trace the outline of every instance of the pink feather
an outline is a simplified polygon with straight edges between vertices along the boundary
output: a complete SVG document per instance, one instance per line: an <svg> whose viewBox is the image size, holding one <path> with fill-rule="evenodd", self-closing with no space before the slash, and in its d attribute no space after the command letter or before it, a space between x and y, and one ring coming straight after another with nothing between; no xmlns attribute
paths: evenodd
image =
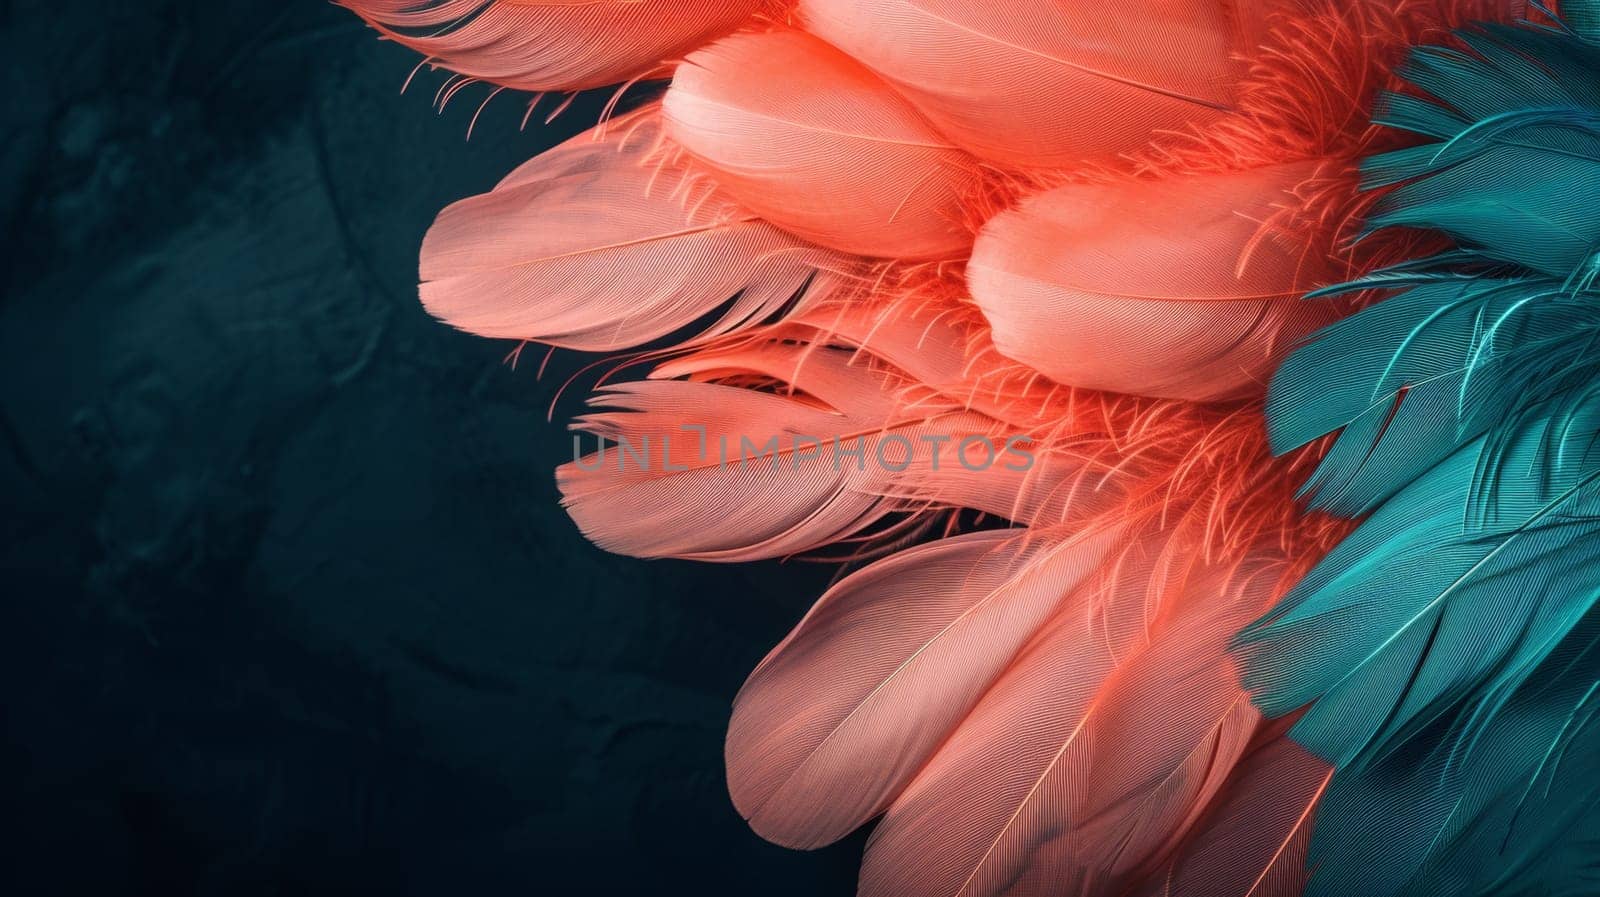
<svg viewBox="0 0 1600 897"><path fill-rule="evenodd" d="M432 313L459 328L486 336L534 340L587 351L609 351L636 346L683 329L720 310L703 335L714 336L808 303L836 288L851 265L848 257L805 243L754 216L711 187L688 183L681 168L660 161L659 124L650 110L574 139L524 164L491 192L458 202L443 211L424 242L421 256L422 302Z"/></svg>
<svg viewBox="0 0 1600 897"><path fill-rule="evenodd" d="M1261 42L1269 3L1226 0L1153 0L1125 10L1086 0L801 0L801 14L808 28L873 68L923 111L941 132L980 157L1016 167L1058 166L1140 149L1155 132L1215 122L1230 110L1245 66L1236 58Z"/></svg>
<svg viewBox="0 0 1600 897"><path fill-rule="evenodd" d="M996 422L946 403L901 410L882 375L851 361L853 352L770 344L733 352L706 352L662 366L654 376L736 380L733 384L662 379L610 387L590 401L606 410L582 417L577 426L612 443L603 460L595 454L561 467L557 475L566 508L587 536L607 550L638 557L674 557L721 561L784 557L854 537L912 504L888 496L896 467L932 467L935 445L923 437L956 440L997 430ZM753 377L780 385L776 392L747 388L736 381ZM835 444L866 452L859 461L837 455ZM616 442L626 437L635 454L625 455ZM945 465L956 466L947 448ZM775 454L765 448L777 439Z"/></svg>
<svg viewBox="0 0 1600 897"><path fill-rule="evenodd" d="M1125 557L1096 594L1066 607L1002 677L893 805L871 840L860 880L863 897L1109 894L1138 883L1201 817L1255 734L1260 718L1239 686L1225 650L1230 637L1267 599L1259 585L1231 585L1227 571L1216 569L1177 573L1161 557L1187 554L1170 548L1159 554Z"/></svg>
<svg viewBox="0 0 1600 897"><path fill-rule="evenodd" d="M1064 384L1123 393L1194 400L1220 400L1259 393L1282 356L1302 337L1333 318L1328 304L1304 302L1299 297L1326 278L1323 258L1277 240L1264 226L1277 211L1294 203L1292 190L1315 172L1316 163L1302 162L1239 172L1065 186L1033 197L988 221L975 247L968 271L971 293L991 325L998 350Z"/></svg>
<svg viewBox="0 0 1600 897"><path fill-rule="evenodd" d="M1201 826L1136 893L1134 897L1184 897L1215 894L1230 897L1294 897L1301 894L1309 874L1306 861L1315 807L1332 776L1332 768L1283 735L1284 726L1275 726L1239 764Z"/></svg>
<svg viewBox="0 0 1600 897"><path fill-rule="evenodd" d="M976 173L972 159L941 136L895 91L851 58L803 31L735 35L694 54L680 67L663 102L668 134L713 173L718 183L743 204L779 226L818 244L862 255L904 258L936 258L962 254L971 244L972 234L963 224L962 197L974 188Z"/></svg>
<svg viewBox="0 0 1600 897"><path fill-rule="evenodd" d="M728 777L734 803L760 835L788 847L813 848L835 841L884 810L947 735L957 725L1042 622L1092 578L1112 539L1108 534L1054 543L1002 531L969 534L905 550L848 578L824 596L797 629L754 672L737 699L727 741Z"/></svg>

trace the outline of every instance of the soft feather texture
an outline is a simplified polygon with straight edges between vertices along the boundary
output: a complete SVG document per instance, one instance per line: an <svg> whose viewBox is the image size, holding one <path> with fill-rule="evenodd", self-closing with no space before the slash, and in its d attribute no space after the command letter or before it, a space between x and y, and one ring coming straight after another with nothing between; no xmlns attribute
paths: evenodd
<svg viewBox="0 0 1600 897"><path fill-rule="evenodd" d="M741 25L765 4L763 0L455 0L338 0L384 34L460 74L518 89L534 91L572 91L604 86L664 70L662 65Z"/></svg>
<svg viewBox="0 0 1600 897"><path fill-rule="evenodd" d="M1366 515L1455 450L1535 408L1572 398L1600 372L1600 359L1591 351L1600 332L1600 308L1593 293L1575 292L1552 279L1511 274L1494 276L1399 270L1362 283L1404 291L1327 329L1286 361L1273 381L1268 408L1274 446L1287 452L1331 433L1339 434L1305 488L1315 506L1348 516Z"/></svg>
<svg viewBox="0 0 1600 897"><path fill-rule="evenodd" d="M1593 261L1600 234L1600 219L1589 213L1600 201L1600 81L1594 73L1600 50L1584 41L1560 38L1551 30L1492 25L1459 33L1467 49L1425 48L1414 53L1403 74L1435 99L1393 94L1378 107L1376 121L1444 141L1380 156L1366 164L1367 183L1374 187L1401 184L1383 199L1369 225L1374 229L1402 225L1438 228L1493 259L1514 263L1549 276L1563 278Z"/></svg>
<svg viewBox="0 0 1600 897"><path fill-rule="evenodd" d="M1558 5L1564 21L1576 33L1591 41L1600 40L1600 3L1595 0L1565 0Z"/></svg>
<svg viewBox="0 0 1600 897"><path fill-rule="evenodd" d="M1263 730L1251 751L1236 765L1220 799L1167 863L1147 879L1138 897L1186 897L1190 895L1218 895L1222 897L1293 897L1302 893L1308 874L1306 858L1317 806L1333 773L1330 768L1272 726Z"/></svg>
<svg viewBox="0 0 1600 897"><path fill-rule="evenodd" d="M490 193L460 201L445 210L428 234L421 252L422 301L429 311L457 327L486 336L533 340L591 352L629 348L677 332L720 311L704 328L703 336L715 336L790 309L796 311L847 281L852 260L796 239L741 208L713 187L692 183L681 169L659 159L659 125L652 109L580 136L526 163Z"/></svg>
<svg viewBox="0 0 1600 897"><path fill-rule="evenodd" d="M823 306L793 316L796 333L803 338L855 346L905 372L918 386L962 403L966 407L1026 430L1041 423L1039 403L1010 394L1005 384L987 377L991 372L974 365L972 358L974 333L970 323L907 303L895 303L882 307L865 303L842 302Z"/></svg>
<svg viewBox="0 0 1600 897"><path fill-rule="evenodd" d="M948 446L970 436L995 432L996 422L949 404L900 412L883 375L851 362L851 352L770 344L731 354L708 352L664 365L653 380L606 388L590 401L604 410L581 417L574 427L605 439L607 448L561 467L557 475L566 508L587 536L610 551L640 557L681 557L724 562L779 557L806 552L858 535L911 506L885 497L899 470L934 466L943 439L944 466L956 466ZM747 388L751 379L775 385L771 391Z"/></svg>
<svg viewBox="0 0 1600 897"><path fill-rule="evenodd" d="M1238 686L1225 648L1230 634L1264 602L1263 581L1247 572L1195 568L1191 559L1172 569L1160 559L1185 552L1148 544L1121 557L1093 589L1062 609L893 804L871 839L862 873L861 893L867 897L918 897L924 895L1118 893L1159 870L1159 860L1196 823L1252 740L1260 719Z"/></svg>
<svg viewBox="0 0 1600 897"><path fill-rule="evenodd" d="M762 836L786 846L812 848L833 842L883 811L1044 621L1093 579L1115 536L1110 533L1052 542L1001 531L968 534L903 551L848 578L826 594L795 631L753 673L736 701L727 741L729 787L735 804Z"/></svg>
<svg viewBox="0 0 1600 897"><path fill-rule="evenodd" d="M1269 415L1274 445L1284 452L1343 428L1332 450L1306 488L1318 506L1340 513L1363 514L1462 444L1591 384L1600 373L1592 348L1600 321L1588 286L1594 275L1600 220L1592 213L1600 194L1600 49L1547 30L1496 27L1465 33L1469 51L1435 48L1419 51L1406 71L1433 99L1407 94L1385 98L1378 120L1439 141L1369 159L1368 182L1374 188L1400 184L1379 205L1371 227L1435 226L1468 247L1337 288L1338 293L1370 288L1404 291L1320 334L1313 344L1288 359L1273 383Z"/></svg>
<svg viewBox="0 0 1600 897"><path fill-rule="evenodd" d="M1592 614L1518 689L1503 696L1496 713L1463 744L1451 724L1444 720L1358 777L1344 776L1326 795L1309 861L1317 871L1307 892L1315 897L1344 897L1357 880L1368 892L1413 897L1575 897L1600 893L1600 785L1593 772L1600 745L1600 622Z"/></svg>
<svg viewBox="0 0 1600 897"><path fill-rule="evenodd" d="M1159 0L1131 9L1115 9L1082 0L1047 2L1029 0L802 0L800 10L807 27L876 70L923 111L941 132L983 158L1016 167L1060 166L1139 149L1157 132L1221 121L1233 103L1245 66L1236 58L1254 50L1263 38L1270 2L1211 0Z"/></svg>
<svg viewBox="0 0 1600 897"><path fill-rule="evenodd" d="M1298 296L1324 276L1324 261L1277 242L1263 228L1275 210L1293 202L1292 190L1315 173L1316 163L1296 163L1249 171L1061 187L1028 199L1018 209L997 216L982 229L967 274L973 295L992 327L999 351L1069 386L1195 400L1229 399L1261 391L1279 359L1304 335L1332 318L1328 307L1300 302Z"/></svg>
<svg viewBox="0 0 1600 897"><path fill-rule="evenodd" d="M966 251L973 237L963 224L962 197L976 188L974 160L943 138L894 90L850 57L803 31L735 35L691 56L678 71L663 103L669 135L714 174L718 183L740 201L774 223L818 244L865 255L912 259L949 257Z"/></svg>
<svg viewBox="0 0 1600 897"><path fill-rule="evenodd" d="M1570 422L1542 421L1518 433L1502 460L1503 472L1490 487L1481 489L1486 442L1472 443L1401 490L1301 582L1279 607L1241 637L1251 664L1246 680L1267 712L1280 714L1316 700L1294 729L1295 738L1345 768L1374 752L1390 748L1463 703L1514 689L1590 610L1600 595L1600 455L1593 439L1600 406L1592 405Z"/></svg>

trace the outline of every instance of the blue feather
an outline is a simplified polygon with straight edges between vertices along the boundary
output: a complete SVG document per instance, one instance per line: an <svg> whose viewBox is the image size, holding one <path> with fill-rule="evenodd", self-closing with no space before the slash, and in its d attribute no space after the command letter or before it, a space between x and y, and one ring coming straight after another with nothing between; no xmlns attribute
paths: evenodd
<svg viewBox="0 0 1600 897"><path fill-rule="evenodd" d="M1600 780L1588 759L1600 752L1600 694L1596 688L1597 656L1600 652L1600 621L1591 615L1580 630L1521 687L1469 750L1452 751L1438 746L1461 743L1447 723L1439 723L1358 777L1340 773L1322 804L1308 861L1315 871L1307 893L1315 897L1382 894L1454 897L1461 895L1591 895L1600 892L1596 832L1600 830Z"/></svg>
<svg viewBox="0 0 1600 897"><path fill-rule="evenodd" d="M1561 4L1562 14L1566 24L1576 35L1592 41L1600 40L1600 0L1567 0Z"/></svg>
<svg viewBox="0 0 1600 897"><path fill-rule="evenodd" d="M1598 893L1572 885L1574 863L1551 858L1585 853L1571 841L1599 833L1600 727L1589 723L1600 707L1591 688L1600 677L1600 439L1600 390L1565 422L1543 419L1521 430L1495 462L1503 468L1491 488L1480 477L1491 443L1483 438L1456 451L1387 501L1269 614L1240 635L1246 682L1265 712L1280 716L1310 703L1291 736L1336 767L1312 841L1313 894L1513 894L1500 876L1510 868L1544 876L1528 893ZM1561 778L1553 798L1548 781Z"/></svg>
<svg viewBox="0 0 1600 897"><path fill-rule="evenodd" d="M1600 376L1600 294L1573 291L1550 278L1508 275L1490 276L1417 271L1392 273L1363 285L1407 288L1403 292L1327 329L1286 361L1273 381L1267 404L1274 450L1287 453L1334 431L1339 433L1328 454L1303 488L1315 507L1345 516L1363 516L1464 444L1542 408L1555 408Z"/></svg>
<svg viewBox="0 0 1600 897"><path fill-rule="evenodd" d="M1405 182L1383 199L1369 223L1369 231L1397 225L1439 229L1492 258L1563 279L1600 250L1600 189L1600 46L1577 40L1559 29L1488 26L1460 35L1471 49L1427 48L1416 51L1402 73L1435 100L1408 95L1390 96L1380 103L1375 121L1444 141L1373 158L1364 167L1369 187Z"/></svg>
<svg viewBox="0 0 1600 897"><path fill-rule="evenodd" d="M1287 452L1337 433L1303 491L1314 507L1365 521L1280 603L1237 638L1246 684L1264 711L1277 717L1305 708L1291 736L1337 767L1313 830L1311 894L1327 895L1600 894L1600 479L1600 130L1600 0L1567 0L1565 25L1484 26L1458 34L1463 47L1417 49L1402 72L1417 90L1384 98L1376 120L1432 142L1366 160L1366 184L1385 190L1368 231L1397 226L1436 229L1459 246L1314 295L1378 289L1390 297L1320 333L1290 357L1273 380L1267 411L1274 451Z"/></svg>

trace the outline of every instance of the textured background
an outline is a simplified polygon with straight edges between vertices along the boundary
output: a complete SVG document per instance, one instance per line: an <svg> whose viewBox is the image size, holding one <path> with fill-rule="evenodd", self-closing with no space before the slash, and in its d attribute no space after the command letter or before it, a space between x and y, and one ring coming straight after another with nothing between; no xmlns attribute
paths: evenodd
<svg viewBox="0 0 1600 897"><path fill-rule="evenodd" d="M3 491L4 779L0 890L14 894L850 894L860 839L817 855L790 854L756 840L726 803L720 741L731 697L747 671L821 590L828 571L797 565L726 569L612 559L584 543L558 508L550 470L570 453L564 404L550 424L545 409L579 358L559 355L545 379L501 363L510 346L456 334L426 317L414 300L415 249L433 214L450 200L486 189L518 162L594 119L594 104L519 134L520 102L501 96L465 142L467 123L486 90L468 91L441 117L429 110L437 74L398 94L415 58L318 0L0 0L7 139L0 143L0 206L6 219L0 333L0 487Z"/></svg>

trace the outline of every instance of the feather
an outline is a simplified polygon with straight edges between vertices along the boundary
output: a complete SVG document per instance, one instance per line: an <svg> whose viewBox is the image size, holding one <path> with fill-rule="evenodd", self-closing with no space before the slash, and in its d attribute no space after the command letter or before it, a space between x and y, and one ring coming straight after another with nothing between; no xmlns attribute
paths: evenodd
<svg viewBox="0 0 1600 897"><path fill-rule="evenodd" d="M1224 897L1299 897L1308 877L1306 859L1316 808L1333 774L1330 768L1294 742L1271 730L1237 765L1214 806L1172 858L1145 882L1137 897L1186 897L1203 894Z"/></svg>
<svg viewBox="0 0 1600 897"><path fill-rule="evenodd" d="M1179 547L1162 552L1137 552L1112 567L1096 592L1065 607L1013 664L891 807L870 840L860 882L863 897L976 897L999 894L1115 893L1139 883L1201 817L1253 737L1260 719L1239 688L1225 650L1230 633L1263 602L1260 578L1213 569L1173 573L1157 560L1164 554L1187 556Z"/></svg>
<svg viewBox="0 0 1600 897"><path fill-rule="evenodd" d="M737 699L727 741L728 779L735 805L761 836L788 847L813 848L835 841L882 811L1056 607L1082 592L1079 586L1093 575L1115 534L1080 537L1060 543L998 531L967 534L903 551L846 579L825 596L798 627L754 672Z"/></svg>
<svg viewBox="0 0 1600 897"><path fill-rule="evenodd" d="M720 311L702 333L713 337L785 311L796 311L839 286L851 262L838 254L801 242L733 204L723 193L688 197L681 170L664 169L651 158L660 129L652 112L580 136L528 162L490 192L447 207L428 234L421 253L422 301L430 312L457 327L486 336L534 340L589 352L629 348L682 330Z"/></svg>
<svg viewBox="0 0 1600 897"><path fill-rule="evenodd" d="M1539 422L1518 433L1507 449L1492 487L1482 488L1488 440L1472 443L1397 493L1311 573L1276 609L1240 636L1247 667L1245 682L1264 711L1276 714L1315 701L1293 730L1293 737L1341 769L1328 798L1345 809L1324 827L1332 856L1352 856L1338 845L1363 838L1382 794L1395 787L1385 769L1414 767L1420 756L1466 757L1504 731L1528 727L1518 716L1518 696L1540 687L1534 673L1570 644L1600 597L1600 454L1594 439L1600 409L1592 402L1569 423ZM1396 825L1477 825L1473 819L1494 817L1505 809L1481 792L1509 761L1501 758L1475 772L1443 767L1451 776L1417 779L1408 798L1417 808ZM1437 864L1449 842L1427 838L1387 861L1394 866ZM1359 860L1330 869L1335 883L1368 874L1369 844ZM1330 884L1321 893L1342 894L1344 885Z"/></svg>
<svg viewBox="0 0 1600 897"><path fill-rule="evenodd" d="M1322 333L1288 360L1274 381L1267 411L1275 449L1284 451L1339 432L1307 487L1316 505L1339 513L1370 516L1273 609L1239 636L1246 684L1269 715L1310 704L1290 734L1335 767L1310 850L1311 894L1474 895L1594 893L1600 882L1593 862L1600 798L1592 777L1600 752L1594 729L1600 587L1600 316L1592 273L1600 232L1592 213L1600 156L1600 49L1560 27L1491 25L1458 33L1462 46L1418 49L1403 73L1420 90L1386 97L1377 119L1433 141L1371 158L1364 167L1369 187L1387 189L1369 228L1429 227L1455 238L1459 248L1399 265L1333 291L1399 291Z"/></svg>
<svg viewBox="0 0 1600 897"><path fill-rule="evenodd" d="M1322 805L1318 830L1339 836L1316 838L1308 861L1317 870L1306 893L1315 897L1339 897L1356 891L1414 897L1502 897L1508 895L1575 897L1600 892L1600 839L1600 784L1594 776L1594 758L1600 754L1600 617L1590 614L1570 639L1505 701L1504 707L1465 747L1454 742L1455 727L1443 722L1360 775L1338 774Z"/></svg>
<svg viewBox="0 0 1600 897"><path fill-rule="evenodd" d="M663 103L669 136L713 172L716 181L739 201L777 225L818 244L863 255L897 258L935 258L959 255L971 245L971 234L963 224L962 198L975 187L974 161L935 132L917 112L884 82L844 54L802 31L734 35L691 56L679 69Z"/></svg>
<svg viewBox="0 0 1600 897"><path fill-rule="evenodd" d="M1364 166L1369 186L1401 185L1385 196L1369 223L1370 231L1399 225L1439 229L1492 259L1511 263L1560 279L1593 260L1600 241L1600 218L1590 213L1600 199L1600 48L1554 30L1487 25L1459 33L1467 49L1432 47L1417 50L1402 73L1434 99L1392 94L1378 106L1376 121L1444 141L1373 158Z"/></svg>
<svg viewBox="0 0 1600 897"><path fill-rule="evenodd" d="M1379 120L1438 141L1368 159L1365 169L1372 188L1400 185L1379 204L1372 230L1399 225L1435 227L1469 247L1398 267L1336 290L1399 289L1403 292L1331 328L1287 360L1274 381L1268 411L1275 450L1287 452L1337 430L1341 434L1307 486L1316 506L1347 515L1365 514L1448 454L1504 424L1513 428L1525 417L1580 392L1600 374L1592 350L1600 330L1591 282L1600 224L1591 212L1600 195L1600 49L1551 29L1489 27L1463 34L1468 49L1426 48L1417 52L1405 72L1433 98L1398 93L1385 99L1378 112Z"/></svg>
<svg viewBox="0 0 1600 897"><path fill-rule="evenodd" d="M856 347L895 366L920 385L963 404L966 408L994 417L1025 431L1040 424L1038 403L1006 395L994 379L985 379L986 370L974 363L973 328L946 315L920 313L912 303L894 303L884 308L868 303L834 303L830 306L794 315L791 322L809 338Z"/></svg>
<svg viewBox="0 0 1600 897"><path fill-rule="evenodd" d="M881 374L850 364L851 352L815 347L769 345L742 352L737 358L711 352L663 365L656 377L758 378L779 384L777 392L748 388L740 383L661 379L609 387L591 400L591 405L609 409L584 416L575 427L605 439L601 450L563 466L556 475L567 510L588 538L609 551L640 557L671 557L724 561L782 557L811 550L861 534L907 506L884 496L897 469L934 465L939 446L996 430L996 422L946 403L900 411Z"/></svg>
<svg viewBox="0 0 1600 897"><path fill-rule="evenodd" d="M673 60L738 27L764 5L762 0L437 0L337 0L386 36L415 50L459 74L525 91L574 91L606 86L641 76L666 73L662 62Z"/></svg>
<svg viewBox="0 0 1600 897"><path fill-rule="evenodd" d="M1272 3L1219 0L1159 0L1125 12L1078 0L1043 2L1031 0L802 0L799 9L808 28L877 71L922 111L942 133L980 157L1014 167L1062 166L1140 149L1157 133L1221 121L1233 105L1245 67L1238 57L1255 49L1264 38L1266 14Z"/></svg>
<svg viewBox="0 0 1600 897"><path fill-rule="evenodd" d="M1517 433L1499 464L1502 470L1491 487L1480 489L1490 443L1482 439L1464 448L1397 493L1324 560L1271 613L1241 635L1241 644L1251 661L1245 681L1265 711L1278 715L1316 700L1293 730L1296 739L1343 768L1402 740L1475 694L1484 713L1493 710L1481 695L1513 688L1600 598L1600 450L1594 439L1600 406L1592 400L1578 417L1568 422L1541 421Z"/></svg>
<svg viewBox="0 0 1600 897"><path fill-rule="evenodd" d="M1284 454L1337 431L1337 437L1304 488L1315 507L1346 516L1363 516L1461 447L1520 418L1531 408L1557 406L1600 376L1600 357L1592 351L1600 337L1600 307L1593 293L1575 292L1548 278L1398 271L1362 283L1387 287L1404 286L1405 291L1327 329L1286 361L1272 381L1267 410L1274 450Z"/></svg>
<svg viewBox="0 0 1600 897"><path fill-rule="evenodd" d="M1244 172L1063 187L1034 197L989 221L980 235L967 274L972 294L992 326L998 351L1068 385L1134 394L1197 400L1230 399L1258 391L1284 353L1333 314L1324 307L1296 298L1324 274L1323 265L1260 234L1276 207L1292 202L1292 190L1316 171L1315 163L1294 163Z"/></svg>
<svg viewBox="0 0 1600 897"><path fill-rule="evenodd" d="M1563 0L1559 4L1561 15L1566 24L1578 35L1590 41L1600 40L1600 3L1595 0Z"/></svg>

